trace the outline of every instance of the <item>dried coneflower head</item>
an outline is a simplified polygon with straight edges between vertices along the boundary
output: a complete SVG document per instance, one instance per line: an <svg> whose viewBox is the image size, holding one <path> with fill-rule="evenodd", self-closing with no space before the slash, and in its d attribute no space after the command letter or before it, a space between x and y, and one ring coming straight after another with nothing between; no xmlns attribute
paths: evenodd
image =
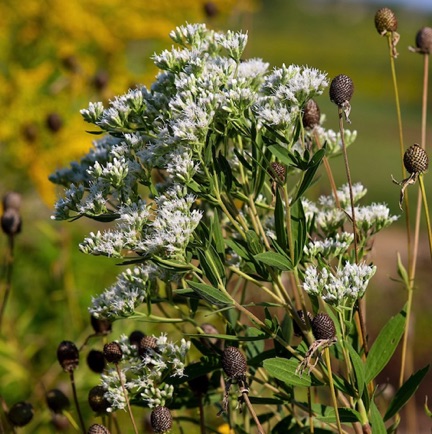
<svg viewBox="0 0 432 434"><path fill-rule="evenodd" d="M428 169L428 162L429 164L427 152L417 144L414 144L405 151L403 159L404 165L407 171L411 174L415 173L420 174L424 172Z"/></svg>
<svg viewBox="0 0 432 434"><path fill-rule="evenodd" d="M11 407L7 414L8 419L11 424L15 427L22 427L28 424L32 420L33 416L33 408L31 404L27 402L18 402Z"/></svg>
<svg viewBox="0 0 432 434"><path fill-rule="evenodd" d="M286 166L278 162L272 162L270 165L270 169L269 171L270 175L274 181L280 184L284 184L286 177Z"/></svg>
<svg viewBox="0 0 432 434"><path fill-rule="evenodd" d="M18 211L14 208L5 209L1 217L1 227L4 233L9 236L13 236L21 232L22 226L22 222L21 217Z"/></svg>
<svg viewBox="0 0 432 434"><path fill-rule="evenodd" d="M316 126L320 124L320 118L321 116L320 109L317 103L313 99L309 99L304 108L303 117L303 124L306 129L312 129Z"/></svg>
<svg viewBox="0 0 432 434"><path fill-rule="evenodd" d="M151 413L151 425L153 430L157 433L164 433L168 431L172 428L172 416L170 411L167 407L161 406L157 406L159 407L155 407Z"/></svg>
<svg viewBox="0 0 432 434"><path fill-rule="evenodd" d="M157 341L155 337L151 336L143 336L138 345L138 354L142 357L143 357L151 352L151 350L155 350L157 347Z"/></svg>
<svg viewBox="0 0 432 434"><path fill-rule="evenodd" d="M119 343L115 342L111 342L104 345L103 352L104 356L107 361L107 362L116 364L121 361L121 360L123 356L123 352L121 348Z"/></svg>
<svg viewBox="0 0 432 434"><path fill-rule="evenodd" d="M86 359L88 367L94 372L97 373L102 373L106 367L106 363L104 353L101 351L92 349L88 354Z"/></svg>
<svg viewBox="0 0 432 434"><path fill-rule="evenodd" d="M334 323L332 319L328 315L324 313L320 313L313 319L312 324L312 329L314 336L316 340L331 340L335 339L336 335L336 331Z"/></svg>
<svg viewBox="0 0 432 434"><path fill-rule="evenodd" d="M57 351L57 358L64 371L71 373L78 367L79 363L79 352L76 346L73 342L69 341L62 341L59 345Z"/></svg>
<svg viewBox="0 0 432 434"><path fill-rule="evenodd" d="M105 396L106 392L107 392L105 388L99 385L93 387L89 392L88 398L88 402L91 409L95 412L99 414L105 414L110 406L110 404Z"/></svg>
<svg viewBox="0 0 432 434"><path fill-rule="evenodd" d="M91 425L88 431L88 434L110 434L110 431L104 426L100 424L95 424Z"/></svg>
<svg viewBox="0 0 432 434"><path fill-rule="evenodd" d="M68 398L61 390L57 389L52 389L47 391L45 396L48 408L55 413L61 413L65 410L70 407L70 402Z"/></svg>
<svg viewBox="0 0 432 434"><path fill-rule="evenodd" d="M138 348L140 342L143 337L145 337L145 335L142 331L138 330L135 330L131 332L128 339L131 346L136 346L134 347Z"/></svg>
<svg viewBox="0 0 432 434"><path fill-rule="evenodd" d="M430 54L432 51L432 28L430 27L422 27L424 28L420 29L416 35L416 44L417 50L414 51L416 51L423 54Z"/></svg>
<svg viewBox="0 0 432 434"><path fill-rule="evenodd" d="M112 322L109 320L105 318L99 317L98 318L92 315L91 315L90 319L91 325L96 334L99 334L104 335L109 334L112 330Z"/></svg>
<svg viewBox="0 0 432 434"><path fill-rule="evenodd" d="M331 102L335 103L339 108L343 110L346 119L350 124L349 115L351 110L350 101L352 97L354 90L354 86L353 82L350 77L344 74L340 74L335 77L332 81L330 85L329 94Z"/></svg>
<svg viewBox="0 0 432 434"><path fill-rule="evenodd" d="M226 375L231 379L241 379L245 377L247 369L247 364L246 359L242 352L237 348L232 346L228 346L223 352L222 357L222 367Z"/></svg>
<svg viewBox="0 0 432 434"><path fill-rule="evenodd" d="M388 32L393 32L397 31L398 23L396 16L392 10L386 7L383 7L376 12L375 17L375 26L377 30L380 35L384 35Z"/></svg>

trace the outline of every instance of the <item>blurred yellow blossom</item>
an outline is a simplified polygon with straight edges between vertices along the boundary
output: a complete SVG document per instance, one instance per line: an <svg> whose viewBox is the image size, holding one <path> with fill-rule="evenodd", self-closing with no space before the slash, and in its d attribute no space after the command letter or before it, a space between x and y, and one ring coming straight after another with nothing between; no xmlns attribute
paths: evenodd
<svg viewBox="0 0 432 434"><path fill-rule="evenodd" d="M87 107L89 101L104 101L136 84L148 84L157 73L149 57L169 43L169 33L175 26L188 22L210 22L210 25L222 26L228 15L238 17L254 11L257 0L162 0L154 1L130 0L76 0L72 1L44 0L25 0L19 1L5 0L0 3L0 26L4 35L0 40L0 106L2 115L0 133L0 141L2 156L1 170L8 169L29 177L46 203L51 206L55 198L54 188L47 178L50 173L88 151L92 139L86 131L86 125L82 120L78 110Z"/></svg>

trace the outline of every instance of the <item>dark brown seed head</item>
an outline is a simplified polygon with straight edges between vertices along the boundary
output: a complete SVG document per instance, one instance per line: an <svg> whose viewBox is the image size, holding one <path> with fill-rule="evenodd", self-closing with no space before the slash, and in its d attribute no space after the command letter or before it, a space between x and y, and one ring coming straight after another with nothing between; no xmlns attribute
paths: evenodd
<svg viewBox="0 0 432 434"><path fill-rule="evenodd" d="M88 434L110 434L110 431L104 426L100 424L95 424L91 425L88 431Z"/></svg>
<svg viewBox="0 0 432 434"><path fill-rule="evenodd" d="M10 236L14 236L21 232L22 226L22 222L21 217L19 213L20 212L13 208L9 208L4 210L4 212L1 217L1 226L2 230L6 235Z"/></svg>
<svg viewBox="0 0 432 434"><path fill-rule="evenodd" d="M58 132L62 127L63 125L63 121L61 117L58 113L53 112L53 113L48 114L46 118L46 124L48 129L54 133Z"/></svg>
<svg viewBox="0 0 432 434"><path fill-rule="evenodd" d="M204 4L204 11L206 15L208 18L212 18L216 16L218 13L218 8L217 6L214 2L210 1L209 1Z"/></svg>
<svg viewBox="0 0 432 434"><path fill-rule="evenodd" d="M104 70L99 70L94 76L92 82L93 86L99 91L103 91L108 85L109 81L109 76L108 72Z"/></svg>
<svg viewBox="0 0 432 434"><path fill-rule="evenodd" d="M129 336L129 342L131 346L134 346L138 348L140 342L143 337L145 337L145 334L142 332L138 330L136 330L132 332L131 333Z"/></svg>
<svg viewBox="0 0 432 434"><path fill-rule="evenodd" d="M304 108L303 117L303 124L305 128L310 129L314 128L315 126L319 125L320 121L320 111L319 107L316 102L312 99L309 99Z"/></svg>
<svg viewBox="0 0 432 434"><path fill-rule="evenodd" d="M418 51L425 54L429 54L432 53L432 28L428 27L423 27L423 28L419 30L416 36L416 45L418 49Z"/></svg>
<svg viewBox="0 0 432 434"><path fill-rule="evenodd" d="M96 373L101 373L104 371L106 364L104 354L103 352L96 350L90 350L90 351L87 356L87 364L92 371Z"/></svg>
<svg viewBox="0 0 432 434"><path fill-rule="evenodd" d="M302 332L300 327L299 326L296 321L293 321L293 325L294 335L297 336L302 336ZM304 314L303 310L298 310L297 313L305 326L306 324L306 322L304 318ZM312 324L313 319L313 315L309 312L307 312L308 320L309 318L309 323Z"/></svg>
<svg viewBox="0 0 432 434"><path fill-rule="evenodd" d="M328 315L324 313L320 313L313 319L312 324L312 331L316 340L333 340L336 336L336 331L334 323L332 319Z"/></svg>
<svg viewBox="0 0 432 434"><path fill-rule="evenodd" d="M107 362L116 364L121 361L121 360L123 356L123 352L121 348L119 343L115 342L104 344L103 353Z"/></svg>
<svg viewBox="0 0 432 434"><path fill-rule="evenodd" d="M110 406L110 404L105 396L106 390L103 386L95 386L89 391L88 400L89 405L93 411L99 414L105 414Z"/></svg>
<svg viewBox="0 0 432 434"><path fill-rule="evenodd" d="M272 162L270 165L270 176L276 181L280 183L284 183L286 178L286 166L278 162Z"/></svg>
<svg viewBox="0 0 432 434"><path fill-rule="evenodd" d="M354 86L351 78L346 75L340 74L333 79L331 83L329 92L330 100L334 103L339 107L343 107L345 104L351 100L354 90Z"/></svg>
<svg viewBox="0 0 432 434"><path fill-rule="evenodd" d="M393 32L397 31L398 23L397 19L394 13L391 9L385 7L378 10L375 15L375 26L379 34L384 35L388 32Z"/></svg>
<svg viewBox="0 0 432 434"><path fill-rule="evenodd" d="M428 168L428 156L425 150L417 144L413 144L412 146L405 151L403 161L404 161L404 165L406 169L410 174L417 173L419 174L425 172Z"/></svg>
<svg viewBox="0 0 432 434"><path fill-rule="evenodd" d="M92 315L91 314L90 320L92 327L97 335L98 334L104 335L109 334L112 330L112 322L109 320L105 318L100 317L98 318Z"/></svg>
<svg viewBox="0 0 432 434"><path fill-rule="evenodd" d="M13 426L17 427L21 427L26 425L32 420L33 416L33 408L31 404L27 402L18 402L11 407L7 415L10 422Z"/></svg>
<svg viewBox="0 0 432 434"><path fill-rule="evenodd" d="M170 411L167 407L161 406L157 406L159 407L155 407L151 413L151 425L153 430L157 433L164 433L168 431L172 428L172 416Z"/></svg>
<svg viewBox="0 0 432 434"><path fill-rule="evenodd" d="M245 357L239 349L235 347L230 346L225 348L222 355L222 367L226 375L231 379L237 379L242 378L245 376L247 369L247 363Z"/></svg>
<svg viewBox="0 0 432 434"><path fill-rule="evenodd" d="M62 341L58 347L57 352L57 358L64 371L68 372L72 372L78 367L79 361L79 352L76 346L73 342L69 341Z"/></svg>
<svg viewBox="0 0 432 434"><path fill-rule="evenodd" d="M3 198L3 209L5 210L10 209L14 209L18 212L20 210L21 204L22 199L20 194L15 192L8 192Z"/></svg>
<svg viewBox="0 0 432 434"><path fill-rule="evenodd" d="M33 123L28 123L22 127L22 134L24 138L28 143L32 143L36 141L38 137L38 130L37 126Z"/></svg>
<svg viewBox="0 0 432 434"><path fill-rule="evenodd" d="M54 389L47 391L45 396L47 404L50 410L56 413L61 413L65 410L70 407L70 402L68 398L61 390L57 389Z"/></svg>
<svg viewBox="0 0 432 434"><path fill-rule="evenodd" d="M157 346L157 339L152 336L144 336L140 341L138 347L138 354L142 357L143 357L151 352L151 350L156 350Z"/></svg>

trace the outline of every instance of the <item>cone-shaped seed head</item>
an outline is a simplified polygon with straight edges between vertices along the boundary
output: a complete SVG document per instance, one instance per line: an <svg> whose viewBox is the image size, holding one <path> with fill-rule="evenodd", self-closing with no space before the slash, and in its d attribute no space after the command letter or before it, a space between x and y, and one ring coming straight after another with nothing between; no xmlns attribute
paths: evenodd
<svg viewBox="0 0 432 434"><path fill-rule="evenodd" d="M105 344L103 350L104 355L106 360L110 363L117 363L122 359L123 353L119 343L115 342L110 342L112 343Z"/></svg>
<svg viewBox="0 0 432 434"><path fill-rule="evenodd" d="M70 406L70 402L68 398L61 390L57 389L52 389L47 392L45 398L46 396L46 401L49 409L55 413L61 413Z"/></svg>
<svg viewBox="0 0 432 434"><path fill-rule="evenodd" d="M88 434L110 434L110 431L104 426L100 424L95 424L91 425L88 431Z"/></svg>
<svg viewBox="0 0 432 434"><path fill-rule="evenodd" d="M79 352L76 346L73 342L69 341L62 341L58 347L57 352L57 358L64 371L68 372L72 372L78 367L79 361Z"/></svg>
<svg viewBox="0 0 432 434"><path fill-rule="evenodd" d="M354 91L354 86L351 78L343 74L340 74L333 79L331 83L329 93L331 101L340 107L342 107L345 103L350 101Z"/></svg>
<svg viewBox="0 0 432 434"><path fill-rule="evenodd" d="M397 19L394 13L391 9L385 7L378 10L375 15L375 26L379 34L383 35L388 32L393 32L397 31L398 23Z"/></svg>
<svg viewBox="0 0 432 434"><path fill-rule="evenodd" d="M95 316L91 315L90 320L95 333L100 334L107 334L111 332L112 330L112 322L105 318L96 318Z"/></svg>
<svg viewBox="0 0 432 434"><path fill-rule="evenodd" d="M102 414L107 412L107 410L110 406L110 404L105 396L106 390L103 386L94 386L89 392L88 398L88 402L91 409L98 414Z"/></svg>
<svg viewBox="0 0 432 434"><path fill-rule="evenodd" d="M22 224L21 218L19 212L14 208L7 208L1 217L1 227L3 231L6 235L13 236L21 232Z"/></svg>
<svg viewBox="0 0 432 434"><path fill-rule="evenodd" d="M9 420L13 426L17 427L21 427L26 425L32 420L33 416L33 408L31 404L27 402L18 402L11 407L7 415Z"/></svg>
<svg viewBox="0 0 432 434"><path fill-rule="evenodd" d="M141 357L142 357L149 353L151 349L152 350L155 350L157 347L157 339L152 336L144 336L140 341L138 347L138 352Z"/></svg>
<svg viewBox="0 0 432 434"><path fill-rule="evenodd" d="M303 119L303 124L305 128L310 129L314 128L315 126L319 125L320 121L320 111L319 107L316 102L312 99L309 99L304 108Z"/></svg>
<svg viewBox="0 0 432 434"><path fill-rule="evenodd" d="M430 54L432 51L432 28L428 27L423 27L423 28L419 30L416 36L416 45L420 52L426 54Z"/></svg>
<svg viewBox="0 0 432 434"><path fill-rule="evenodd" d="M172 416L170 411L167 407L159 406L154 408L151 414L151 425L153 430L157 433L164 433L172 428Z"/></svg>
<svg viewBox="0 0 432 434"><path fill-rule="evenodd" d="M302 332L299 326L298 326L297 322L293 321L293 327L294 335L300 337L298 336L302 336ZM306 324L306 322L304 318L304 314L303 310L298 310L297 313L305 326ZM307 315L310 323L312 324L313 319L313 315L309 312L307 312Z"/></svg>
<svg viewBox="0 0 432 434"><path fill-rule="evenodd" d="M312 322L312 330L315 337L318 340L326 339L331 340L335 338L336 334L335 326L333 321L326 313L321 313L316 316Z"/></svg>
<svg viewBox="0 0 432 434"><path fill-rule="evenodd" d="M428 168L428 158L427 154L424 149L419 146L418 144L414 144L409 148L405 151L403 161L404 161L404 165L406 169L410 174L417 173L421 173L425 172Z"/></svg>
<svg viewBox="0 0 432 434"><path fill-rule="evenodd" d="M4 210L12 208L18 211L20 210L21 204L21 196L19 193L13 192L8 192L3 198L3 206Z"/></svg>
<svg viewBox="0 0 432 434"><path fill-rule="evenodd" d="M223 351L222 358L222 367L226 375L231 379L235 379L244 377L246 373L247 369L247 364L246 359L239 349L235 347L229 346Z"/></svg>
<svg viewBox="0 0 432 434"><path fill-rule="evenodd" d="M278 181L282 183L285 182L286 174L286 166L278 162L272 162L270 166L270 173L271 177Z"/></svg>
<svg viewBox="0 0 432 434"><path fill-rule="evenodd" d="M101 373L104 371L106 364L104 354L103 352L96 350L92 350L88 353L87 358L87 364L90 369L94 372L97 373Z"/></svg>
<svg viewBox="0 0 432 434"><path fill-rule="evenodd" d="M145 335L142 331L138 330L134 330L129 336L129 341L130 345L132 345L138 348L140 342L143 337L145 337Z"/></svg>

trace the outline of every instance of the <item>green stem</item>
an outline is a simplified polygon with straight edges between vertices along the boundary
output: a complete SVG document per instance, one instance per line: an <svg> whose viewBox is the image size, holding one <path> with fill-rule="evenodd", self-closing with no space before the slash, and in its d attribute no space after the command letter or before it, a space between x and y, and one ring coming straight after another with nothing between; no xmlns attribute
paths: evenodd
<svg viewBox="0 0 432 434"><path fill-rule="evenodd" d="M343 433L340 420L338 409L338 404L336 396L335 390L332 373L330 354L329 348L325 348L324 351L325 362L326 362L328 373L329 384L331 396L335 412L337 428L338 428L338 432L339 434Z"/></svg>
<svg viewBox="0 0 432 434"><path fill-rule="evenodd" d="M421 173L419 176L419 183L421 191L425 214L426 223L428 235L429 247L431 259L432 259L432 236L431 225L426 194L426 193L423 180L423 176Z"/></svg>

